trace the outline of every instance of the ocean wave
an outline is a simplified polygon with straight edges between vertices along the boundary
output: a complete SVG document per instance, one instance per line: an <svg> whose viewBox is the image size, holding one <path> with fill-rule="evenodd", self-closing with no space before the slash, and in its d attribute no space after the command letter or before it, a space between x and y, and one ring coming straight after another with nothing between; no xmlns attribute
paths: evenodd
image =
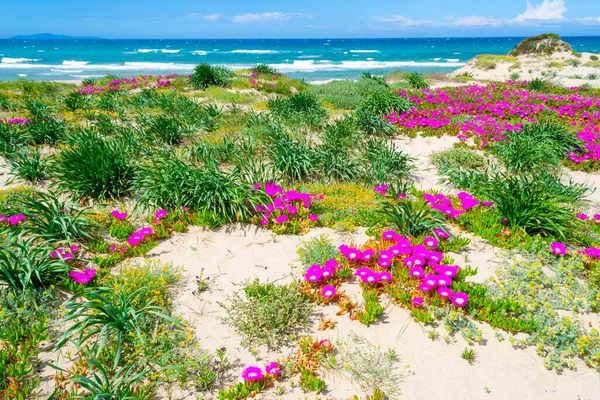
<svg viewBox="0 0 600 400"><path fill-rule="evenodd" d="M448 62L457 62L460 60L458 59L444 59Z"/></svg>
<svg viewBox="0 0 600 400"><path fill-rule="evenodd" d="M127 55L131 55L138 54L138 52L136 51L132 51L128 52L122 52L122 54Z"/></svg>
<svg viewBox="0 0 600 400"><path fill-rule="evenodd" d="M27 74L16 74L20 77L26 77L29 75Z"/></svg>
<svg viewBox="0 0 600 400"><path fill-rule="evenodd" d="M303 55L295 57L298 59L314 59L319 58L323 56L324 55L320 54L318 55Z"/></svg>
<svg viewBox="0 0 600 400"><path fill-rule="evenodd" d="M105 75L69 75L69 76L82 79L95 78L105 77L103 76Z"/></svg>
<svg viewBox="0 0 600 400"><path fill-rule="evenodd" d="M434 61L438 61L442 59L440 58L433 58Z"/></svg>
<svg viewBox="0 0 600 400"><path fill-rule="evenodd" d="M19 63L32 62L39 61L39 59L18 58L17 58L3 57L4 58L0 59L0 63L5 64L15 64Z"/></svg>
<svg viewBox="0 0 600 400"><path fill-rule="evenodd" d="M350 53L380 53L380 51L378 50L349 50Z"/></svg>
<svg viewBox="0 0 600 400"><path fill-rule="evenodd" d="M64 66L77 67L83 66L89 64L89 62L87 61L78 61L70 60L66 60L62 62L63 67Z"/></svg>
<svg viewBox="0 0 600 400"><path fill-rule="evenodd" d="M77 70L88 71L172 71L189 71L193 70L196 64L157 63L149 62L126 62L123 64L97 64L77 65ZM0 63L0 69L14 69L18 70L29 69L49 69L63 72L73 70L74 65L46 64L30 64L26 63L22 64L4 64Z"/></svg>
<svg viewBox="0 0 600 400"><path fill-rule="evenodd" d="M273 50L234 50L229 53L234 53L234 54L238 53L247 54L277 54L280 52Z"/></svg>
<svg viewBox="0 0 600 400"><path fill-rule="evenodd" d="M180 49L138 49L137 52L140 53L159 53L157 52L164 53L178 53L182 50Z"/></svg>
<svg viewBox="0 0 600 400"><path fill-rule="evenodd" d="M304 72L327 71L360 70L394 68L411 67L460 67L466 64L461 62L427 62L405 61L343 61L340 63L316 63L311 60L296 60L291 64L271 64L271 66L283 72Z"/></svg>
<svg viewBox="0 0 600 400"><path fill-rule="evenodd" d="M58 69L51 69L51 72L68 73L66 74L73 73L80 73L84 71L82 70L76 70Z"/></svg>
<svg viewBox="0 0 600 400"><path fill-rule="evenodd" d="M208 52L203 50L195 50L191 52L191 53L195 55L204 56L208 54Z"/></svg>

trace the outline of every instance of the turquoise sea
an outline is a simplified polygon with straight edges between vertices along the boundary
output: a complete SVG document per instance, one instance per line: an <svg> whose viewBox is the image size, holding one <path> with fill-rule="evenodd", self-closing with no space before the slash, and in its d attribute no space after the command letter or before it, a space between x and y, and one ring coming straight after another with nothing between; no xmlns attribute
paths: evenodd
<svg viewBox="0 0 600 400"><path fill-rule="evenodd" d="M357 78L362 71L383 73L398 69L423 72L449 72L460 67L473 56L484 53L505 54L524 38L419 38L367 39L275 39L213 40L141 40L137 39L121 40L0 40L0 80L10 80L22 78L37 80L73 80L100 77L110 74L120 76L132 76L146 74L190 73L195 65L202 62L238 69L247 68L258 63L266 63L291 76L311 80ZM600 37L563 37L578 51L600 52Z"/></svg>

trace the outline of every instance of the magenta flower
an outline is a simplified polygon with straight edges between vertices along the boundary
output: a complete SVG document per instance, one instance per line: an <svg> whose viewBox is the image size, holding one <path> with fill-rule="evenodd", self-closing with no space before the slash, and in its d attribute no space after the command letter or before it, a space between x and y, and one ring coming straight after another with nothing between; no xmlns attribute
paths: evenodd
<svg viewBox="0 0 600 400"><path fill-rule="evenodd" d="M155 213L155 217L158 219L161 219L167 216L168 214L168 212L166 210L162 209L160 210L159 210Z"/></svg>
<svg viewBox="0 0 600 400"><path fill-rule="evenodd" d="M437 291L438 295L443 298L451 298L453 293L451 289L446 287L439 287Z"/></svg>
<svg viewBox="0 0 600 400"><path fill-rule="evenodd" d="M96 269L87 269L83 271L72 271L68 274L69 278L73 279L74 280L79 284L86 284L90 282L96 275Z"/></svg>
<svg viewBox="0 0 600 400"><path fill-rule="evenodd" d="M398 235L395 231L391 230L387 230L389 231L384 231L382 234L382 239L389 240L393 240L397 238L398 236Z"/></svg>
<svg viewBox="0 0 600 400"><path fill-rule="evenodd" d="M420 291L424 292L428 292L432 290L433 288L433 287L424 282L423 282L417 287Z"/></svg>
<svg viewBox="0 0 600 400"><path fill-rule="evenodd" d="M562 243L558 242L554 242L552 243L551 244L551 248L552 252L556 255L563 255L567 253L567 250L566 246Z"/></svg>
<svg viewBox="0 0 600 400"><path fill-rule="evenodd" d="M265 186L265 192L268 196L273 197L279 194L283 194L283 189L278 185L271 183L266 183Z"/></svg>
<svg viewBox="0 0 600 400"><path fill-rule="evenodd" d="M594 218L595 221L600 221L600 214L594 214L593 218ZM3 216L0 216L0 222L2 222L1 217Z"/></svg>
<svg viewBox="0 0 600 400"><path fill-rule="evenodd" d="M407 197L407 195L400 193L399 193L397 197L400 200L405 200Z"/></svg>
<svg viewBox="0 0 600 400"><path fill-rule="evenodd" d="M360 255L360 259L363 261L370 261L374 255L374 250L372 249L368 249L363 251L362 251Z"/></svg>
<svg viewBox="0 0 600 400"><path fill-rule="evenodd" d="M383 271L379 273L378 280L384 282L389 282L392 280L392 276L390 272L386 271Z"/></svg>
<svg viewBox="0 0 600 400"><path fill-rule="evenodd" d="M452 299L452 303L454 306L463 307L467 305L468 301L469 298L467 294L463 292L457 292L453 294Z"/></svg>
<svg viewBox="0 0 600 400"><path fill-rule="evenodd" d="M117 249L116 245L111 245L109 249L111 251L116 251Z"/></svg>
<svg viewBox="0 0 600 400"><path fill-rule="evenodd" d="M287 222L289 218L285 215L279 215L279 216L275 218L274 222L279 224Z"/></svg>
<svg viewBox="0 0 600 400"><path fill-rule="evenodd" d="M593 257L600 258L600 249L598 248L587 248L584 250L584 254L585 254L588 256Z"/></svg>
<svg viewBox="0 0 600 400"><path fill-rule="evenodd" d="M376 273L370 270L369 271L369 272L363 276L361 276L361 278L363 283L372 284L377 283L379 280L379 275Z"/></svg>
<svg viewBox="0 0 600 400"><path fill-rule="evenodd" d="M307 271L305 274L305 280L308 282L318 282L323 278L323 274L322 270L319 265L313 265L307 269Z"/></svg>
<svg viewBox="0 0 600 400"><path fill-rule="evenodd" d="M113 210L111 213L111 214L114 218L118 220L122 220L126 219L128 215L127 214L126 212L121 212L118 210Z"/></svg>
<svg viewBox="0 0 600 400"><path fill-rule="evenodd" d="M435 238L431 237L426 237L424 240L424 244L428 247L432 249L436 248L439 244L439 243Z"/></svg>
<svg viewBox="0 0 600 400"><path fill-rule="evenodd" d="M71 245L70 247L70 251L73 253L78 253L80 251L80 247L76 245Z"/></svg>
<svg viewBox="0 0 600 400"><path fill-rule="evenodd" d="M415 297L412 299L412 303L413 307L420 307L422 306L424 301L422 297Z"/></svg>
<svg viewBox="0 0 600 400"><path fill-rule="evenodd" d="M315 222L318 220L318 215L316 214L310 214L312 215L308 215L310 216L308 217L310 221Z"/></svg>
<svg viewBox="0 0 600 400"><path fill-rule="evenodd" d="M4 215L0 215L0 223L4 223L8 222L8 218Z"/></svg>
<svg viewBox="0 0 600 400"><path fill-rule="evenodd" d="M424 271L422 267L418 266L413 266L409 271L409 275L413 278L421 279L424 275Z"/></svg>
<svg viewBox="0 0 600 400"><path fill-rule="evenodd" d="M9 217L9 223L12 225L16 225L20 222L26 220L26 216L22 214L18 214Z"/></svg>
<svg viewBox="0 0 600 400"><path fill-rule="evenodd" d="M433 231L436 236L441 239L447 239L449 236L449 234L444 230L440 228L437 228Z"/></svg>
<svg viewBox="0 0 600 400"><path fill-rule="evenodd" d="M254 366L250 366L243 370L242 377L246 382L258 381L262 380L264 377L263 371L258 367Z"/></svg>
<svg viewBox="0 0 600 400"><path fill-rule="evenodd" d="M583 213L580 213L576 215L577 218L581 220L585 220L584 221L588 219L589 218L587 214Z"/></svg>
<svg viewBox="0 0 600 400"><path fill-rule="evenodd" d="M327 261L326 261L324 265L325 268L330 268L334 271L338 269L337 268L339 264L337 260L335 259L331 259Z"/></svg>
<svg viewBox="0 0 600 400"><path fill-rule="evenodd" d="M324 285L322 289L321 294L322 296L328 299L335 297L336 293L336 287L331 285Z"/></svg>
<svg viewBox="0 0 600 400"><path fill-rule="evenodd" d="M281 373L277 362L272 362L268 364L267 364L265 368L266 373L269 375L275 376L279 376Z"/></svg>
<svg viewBox="0 0 600 400"><path fill-rule="evenodd" d="M376 186L374 189L377 193L383 196L386 196L387 191L389 187L388 185L379 185L381 186Z"/></svg>

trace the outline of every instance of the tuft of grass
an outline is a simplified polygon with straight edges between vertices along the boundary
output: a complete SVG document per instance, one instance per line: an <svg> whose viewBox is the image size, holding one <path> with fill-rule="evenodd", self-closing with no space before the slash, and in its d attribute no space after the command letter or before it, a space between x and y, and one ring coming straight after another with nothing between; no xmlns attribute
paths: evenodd
<svg viewBox="0 0 600 400"><path fill-rule="evenodd" d="M461 354L461 358L462 358L472 365L476 362L477 357L477 353L475 349L473 349L465 348Z"/></svg>
<svg viewBox="0 0 600 400"><path fill-rule="evenodd" d="M268 106L272 114L276 117L293 124L304 125L315 127L321 124L325 120L327 113L316 96L309 92L304 92L293 95L287 98L279 97L268 101Z"/></svg>
<svg viewBox="0 0 600 400"><path fill-rule="evenodd" d="M420 90L425 89L429 89L430 86L426 79L425 75L422 74L417 72L412 72L414 73L411 73L406 76L406 80L409 84L411 88Z"/></svg>
<svg viewBox="0 0 600 400"><path fill-rule="evenodd" d="M442 214L431 209L424 201L420 200L413 202L406 200L395 203L389 202L383 202L377 212L381 216L383 224L392 227L401 234L416 237L431 233L435 228L445 228L446 222Z"/></svg>
<svg viewBox="0 0 600 400"><path fill-rule="evenodd" d="M244 346L266 345L269 349L275 349L292 342L296 339L299 331L308 327L310 320L309 318L314 306L301 292L297 283L286 285L276 285L272 283L260 283L257 279L246 284L243 290L243 296L239 291L230 296L225 303L219 303L227 315L222 319L228 324L233 326L244 338L242 342Z"/></svg>
<svg viewBox="0 0 600 400"><path fill-rule="evenodd" d="M443 170L445 168L458 168L462 167L469 170L478 170L486 166L485 158L472 149L461 147L456 147L440 151L430 154L430 160L439 170Z"/></svg>
<svg viewBox="0 0 600 400"><path fill-rule="evenodd" d="M363 100L357 109L357 112L364 112L379 117L383 116L392 112L400 114L408 111L414 107L413 103L408 98L389 91L384 92L372 92Z"/></svg>
<svg viewBox="0 0 600 400"><path fill-rule="evenodd" d="M191 85L196 89L205 89L210 86L216 86L225 87L229 85L235 75L232 71L224 67L212 66L207 63L202 63L196 66L190 80Z"/></svg>
<svg viewBox="0 0 600 400"><path fill-rule="evenodd" d="M125 138L103 138L99 134L90 132L81 132L74 135L70 138L71 146L64 149L58 154L52 168L57 179L54 185L62 192L78 198L92 198L101 200L117 198L130 191L135 173L135 162L132 156L131 146Z"/></svg>
<svg viewBox="0 0 600 400"><path fill-rule="evenodd" d="M48 176L48 162L42 155L42 150L39 148L28 149L21 149L10 155L7 161L10 171L9 173L14 177L32 183L36 183L47 178Z"/></svg>
<svg viewBox="0 0 600 400"><path fill-rule="evenodd" d="M355 82L347 80L342 80L332 81L326 84L314 85L309 86L308 91L316 96L319 100L332 105L337 108L349 110L358 107L362 100L372 92L386 92L389 90L386 84L377 80L363 78Z"/></svg>

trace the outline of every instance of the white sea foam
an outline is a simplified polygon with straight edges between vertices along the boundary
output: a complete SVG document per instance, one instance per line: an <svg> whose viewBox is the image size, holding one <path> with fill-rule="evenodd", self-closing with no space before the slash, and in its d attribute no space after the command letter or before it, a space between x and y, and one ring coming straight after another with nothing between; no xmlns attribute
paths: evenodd
<svg viewBox="0 0 600 400"><path fill-rule="evenodd" d="M298 59L314 59L319 58L323 56L324 55L320 54L318 55L303 55L295 57Z"/></svg>
<svg viewBox="0 0 600 400"><path fill-rule="evenodd" d="M350 50L350 53L380 53L380 51L378 50Z"/></svg>
<svg viewBox="0 0 600 400"><path fill-rule="evenodd" d="M29 75L25 74L18 74L19 77L26 77Z"/></svg>
<svg viewBox="0 0 600 400"><path fill-rule="evenodd" d="M82 70L77 70L59 69L51 69L51 72L68 73L80 73L84 71Z"/></svg>
<svg viewBox="0 0 600 400"><path fill-rule="evenodd" d="M191 52L191 53L195 55L204 56L208 54L208 52L203 50L195 50Z"/></svg>
<svg viewBox="0 0 600 400"><path fill-rule="evenodd" d="M4 58L0 59L0 63L5 64L15 64L19 63L32 62L39 61L39 59L18 58L17 58L3 57Z"/></svg>
<svg viewBox="0 0 600 400"><path fill-rule="evenodd" d="M369 57L368 56L367 61L372 61L375 59L370 57Z"/></svg>
<svg viewBox="0 0 600 400"><path fill-rule="evenodd" d="M161 49L161 52L164 53L178 53L182 50L180 49Z"/></svg>
<svg viewBox="0 0 600 400"><path fill-rule="evenodd" d="M446 61L451 62L457 62L460 60L458 59L445 59Z"/></svg>
<svg viewBox="0 0 600 400"><path fill-rule="evenodd" d="M160 51L160 49L138 49L137 52L140 53L147 53L156 52Z"/></svg>
<svg viewBox="0 0 600 400"><path fill-rule="evenodd" d="M70 60L66 60L62 62L63 67L64 66L75 67L80 67L89 64L89 62L87 61L78 61Z"/></svg>
<svg viewBox="0 0 600 400"><path fill-rule="evenodd" d="M278 52L279 51L271 50L234 50L230 52L233 53L252 54L277 54Z"/></svg>
<svg viewBox="0 0 600 400"><path fill-rule="evenodd" d="M461 62L426 62L404 61L343 61L340 63L316 63L311 60L296 60L291 64L271 64L271 66L283 72L303 72L326 71L357 70L379 69L409 67L460 67L466 64Z"/></svg>
<svg viewBox="0 0 600 400"><path fill-rule="evenodd" d="M133 51L129 52L124 52L121 54L130 55L138 54L138 52L134 51Z"/></svg>
<svg viewBox="0 0 600 400"><path fill-rule="evenodd" d="M435 58L432 60L437 61L441 60L441 58Z"/></svg>

